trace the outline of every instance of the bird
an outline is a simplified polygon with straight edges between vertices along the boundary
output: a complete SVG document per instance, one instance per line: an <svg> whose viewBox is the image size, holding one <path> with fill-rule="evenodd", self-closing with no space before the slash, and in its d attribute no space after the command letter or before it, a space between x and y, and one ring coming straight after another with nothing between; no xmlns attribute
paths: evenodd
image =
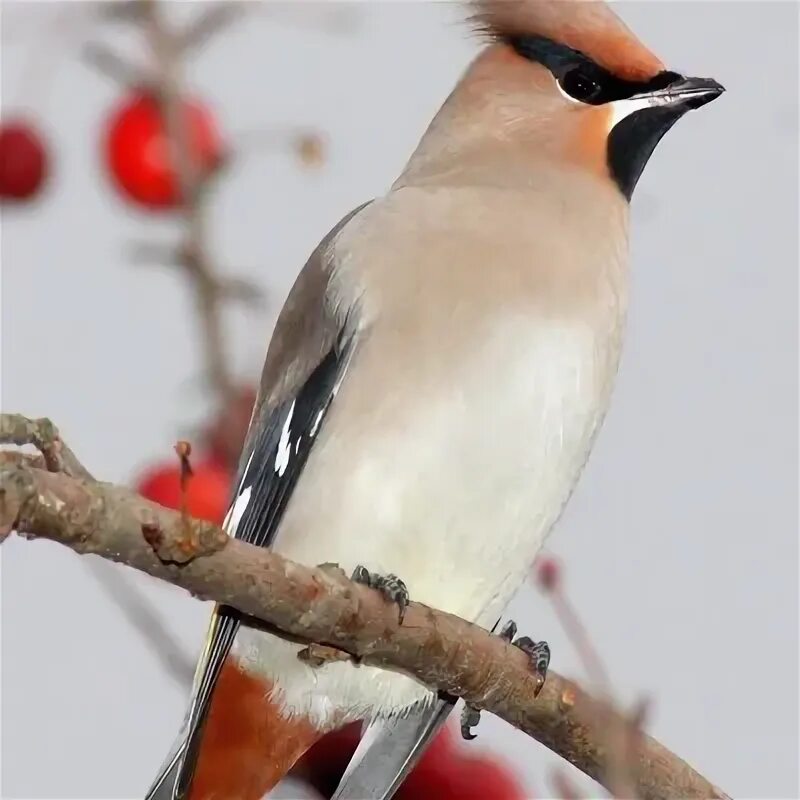
<svg viewBox="0 0 800 800"><path fill-rule="evenodd" d="M335 564L398 605L398 625L409 598L494 630L577 484L608 407L622 349L628 300L628 226L631 195L659 140L679 118L717 98L725 90L717 81L671 72L602 0L473 0L467 11L483 46L443 104L390 190L347 214L316 247L292 288L273 331L225 525L231 535L304 564ZM316 669L297 658L301 645L281 638L222 604L214 610L179 737L147 795L147 800L256 800L263 797L319 737L358 720L365 732L334 796L338 800L390 799L452 709L454 698L441 696L407 675L341 661ZM515 642L531 655L531 668L543 679L550 653L545 643L524 637Z"/></svg>

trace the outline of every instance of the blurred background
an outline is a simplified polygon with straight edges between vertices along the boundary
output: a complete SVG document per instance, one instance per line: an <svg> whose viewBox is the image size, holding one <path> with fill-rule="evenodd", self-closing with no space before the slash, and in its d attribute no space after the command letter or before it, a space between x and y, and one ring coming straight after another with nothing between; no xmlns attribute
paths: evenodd
<svg viewBox="0 0 800 800"><path fill-rule="evenodd" d="M385 191L476 49L452 3L159 3L161 25L191 31L184 52L153 55L135 3L3 2L0 161L2 205L2 408L53 419L89 469L104 480L129 483L167 505L179 502L175 439L191 440L196 476L188 499L194 514L222 518L231 469L272 325L296 274L319 239L352 207ZM614 403L578 489L547 547L562 565L563 587L604 661L622 706L648 699L647 730L736 798L798 797L798 4L761 2L618 2L619 13L670 68L716 77L729 90L716 104L682 120L660 145L637 188L632 215L633 294L627 341ZM131 571L77 557L60 546L11 538L2 549L2 796L10 798L141 798L170 744L185 710L187 672L204 635L209 606ZM526 736L485 714L475 742L444 741L412 797L557 797L557 775L572 778L584 798L603 792ZM508 610L523 632L551 642L554 669L592 685L548 598L530 581ZM185 148L183 163L171 164L161 109L142 89L153 74L161 82L169 65ZM285 798L318 797L349 744L341 740L275 793ZM180 210L180 178L194 186L188 214ZM446 789L468 774L471 789Z"/></svg>

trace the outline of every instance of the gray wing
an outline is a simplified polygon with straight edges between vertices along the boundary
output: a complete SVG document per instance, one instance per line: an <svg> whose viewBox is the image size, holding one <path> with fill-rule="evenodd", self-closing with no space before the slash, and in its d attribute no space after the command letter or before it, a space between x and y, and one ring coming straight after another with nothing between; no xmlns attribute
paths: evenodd
<svg viewBox="0 0 800 800"><path fill-rule="evenodd" d="M390 800L416 764L430 742L446 721L457 700L440 694L433 705L414 709L404 717L385 720L375 720L368 726L331 800ZM492 629L493 633L499 625L499 620Z"/></svg>
<svg viewBox="0 0 800 800"><path fill-rule="evenodd" d="M331 316L326 300L329 272L328 251L333 238L366 203L344 218L319 245L300 274L277 321L265 363L258 395L240 463L235 490L225 527L232 536L257 546L270 547L289 499L304 466L345 369L352 346L349 334ZM195 673L189 707L175 744L146 796L146 800L180 800L188 796L197 761L204 724L216 682L243 618L234 609L218 605L213 611L204 648Z"/></svg>
<svg viewBox="0 0 800 800"><path fill-rule="evenodd" d="M415 765L431 740L444 723L454 706L455 700L447 698L439 698L433 705L414 710L400 718L373 721L367 728L331 800L389 800Z"/></svg>

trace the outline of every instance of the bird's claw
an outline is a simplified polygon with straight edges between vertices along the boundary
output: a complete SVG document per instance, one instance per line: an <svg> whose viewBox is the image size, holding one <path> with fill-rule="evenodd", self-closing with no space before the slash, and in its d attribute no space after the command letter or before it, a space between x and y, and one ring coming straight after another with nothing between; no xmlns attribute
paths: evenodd
<svg viewBox="0 0 800 800"><path fill-rule="evenodd" d="M522 650L529 658L534 672L537 678L537 687L535 691L535 697L539 694L544 684L550 660L550 648L546 641L535 642L528 637L516 638L517 628L516 623L510 620L501 629L498 636L505 641ZM462 737L467 740L475 739L476 735L471 730L478 725L480 718L480 710L466 703L461 712L460 724Z"/></svg>
<svg viewBox="0 0 800 800"><path fill-rule="evenodd" d="M380 592L388 601L397 604L399 611L399 621L401 625L410 600L408 590L404 582L394 574L382 575L369 572L363 565L358 565L355 569L351 579L355 582L372 588Z"/></svg>
<svg viewBox="0 0 800 800"><path fill-rule="evenodd" d="M461 735L466 740L472 740L478 737L472 732L472 728L476 727L480 720L480 710L466 703L461 712L460 723Z"/></svg>
<svg viewBox="0 0 800 800"><path fill-rule="evenodd" d="M535 698L539 695L544 685L551 656L550 647L546 641L535 642L529 637L522 637L516 638L517 626L513 621L508 621L503 627L499 636L528 655L532 668L537 679L537 687L535 691Z"/></svg>

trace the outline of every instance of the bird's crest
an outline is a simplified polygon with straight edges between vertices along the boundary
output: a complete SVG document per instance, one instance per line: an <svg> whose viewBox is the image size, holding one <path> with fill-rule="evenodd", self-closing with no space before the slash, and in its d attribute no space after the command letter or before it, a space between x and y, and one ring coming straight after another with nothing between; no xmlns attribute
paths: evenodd
<svg viewBox="0 0 800 800"><path fill-rule="evenodd" d="M471 22L478 32L494 40L506 40L516 37L534 36L547 39L579 51L615 75L629 80L644 81L658 74L664 67L660 60L648 50L603 0L471 0Z"/></svg>

